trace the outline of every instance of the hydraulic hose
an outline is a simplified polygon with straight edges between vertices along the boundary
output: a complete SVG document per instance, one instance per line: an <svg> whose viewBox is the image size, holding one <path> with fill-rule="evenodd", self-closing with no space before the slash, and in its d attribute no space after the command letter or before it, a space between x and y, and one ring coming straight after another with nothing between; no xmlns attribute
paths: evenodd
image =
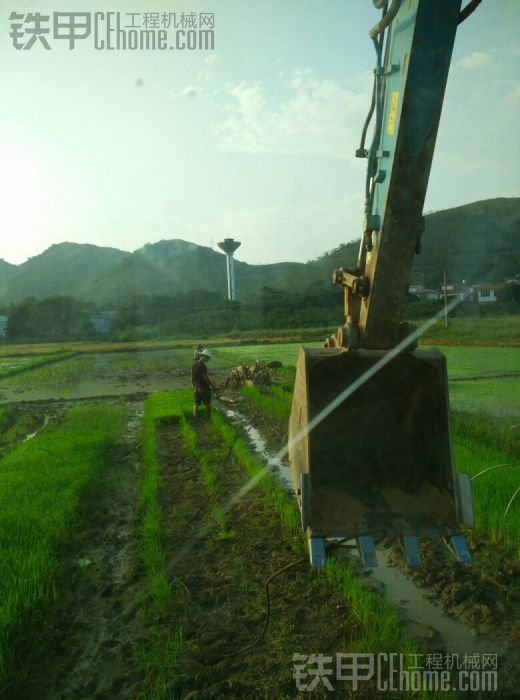
<svg viewBox="0 0 520 700"><path fill-rule="evenodd" d="M392 4L386 13L380 21L370 30L369 34L370 38L374 39L380 34L388 27L395 17L399 9L401 4L401 0L392 0Z"/></svg>

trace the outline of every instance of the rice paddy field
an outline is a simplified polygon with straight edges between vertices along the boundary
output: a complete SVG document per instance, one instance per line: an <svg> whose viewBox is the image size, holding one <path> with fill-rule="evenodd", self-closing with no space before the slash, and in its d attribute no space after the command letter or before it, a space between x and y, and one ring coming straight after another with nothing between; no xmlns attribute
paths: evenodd
<svg viewBox="0 0 520 700"><path fill-rule="evenodd" d="M311 688L314 653L333 660L339 654L402 654L405 670L436 653L498 657L498 697L515 697L520 690L519 666L520 398L520 348L446 345L456 468L472 477L477 527L466 531L474 562L461 568L441 541L422 543L423 565L411 571L397 543L383 540L378 547L381 574L368 572L349 550L331 548L324 571L310 568L297 505L279 472L265 463L284 451L298 344L215 345L209 374L222 387L233 365L279 359L283 364L270 387L218 392L211 420L191 417L191 347L156 346L16 348L16 354L0 356L0 689L6 698L204 698L383 697L373 677L354 690L351 683L334 681L333 692L322 681ZM454 680L451 690L400 688L391 697L468 697Z"/></svg>

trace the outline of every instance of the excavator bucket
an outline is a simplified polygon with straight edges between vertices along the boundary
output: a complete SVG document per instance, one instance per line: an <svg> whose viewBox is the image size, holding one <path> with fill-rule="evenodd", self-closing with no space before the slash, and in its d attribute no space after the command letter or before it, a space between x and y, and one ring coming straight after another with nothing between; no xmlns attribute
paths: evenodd
<svg viewBox="0 0 520 700"><path fill-rule="evenodd" d="M325 538L356 538L362 560L369 566L377 563L373 540L386 535L402 538L406 554L411 565L420 563L419 537L439 535L451 537L456 554L461 561L470 560L465 543L458 533L459 520L472 526L472 508L469 478L454 473L450 430L446 360L438 350L417 350L399 354L386 364L382 361L386 352L366 350L348 351L341 348L312 349L301 347L299 352L292 410L289 429L289 460L301 510L303 529L309 534L311 557L317 565L323 564ZM338 404L337 398L348 386L351 393ZM327 414L335 400L338 405Z"/></svg>

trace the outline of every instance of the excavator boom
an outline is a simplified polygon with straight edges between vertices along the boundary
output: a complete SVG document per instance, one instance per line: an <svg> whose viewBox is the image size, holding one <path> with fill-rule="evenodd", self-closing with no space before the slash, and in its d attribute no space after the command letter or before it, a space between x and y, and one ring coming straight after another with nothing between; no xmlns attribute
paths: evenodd
<svg viewBox="0 0 520 700"><path fill-rule="evenodd" d="M420 563L419 537L439 535L450 538L458 560L469 561L469 552L458 527L461 520L470 526L473 518L469 478L455 473L452 454L446 360L437 350L417 350L413 328L402 321L402 303L407 291L414 254L420 252L423 223L422 213L457 26L461 18L460 0L372 0L384 12L381 21L369 32L377 54L371 109L356 156L367 159L364 223L358 262L355 268L344 267L333 272L333 282L344 289L345 321L336 334L329 337L322 350L300 348L289 432L289 457L302 515L302 525L310 537L311 561L322 566L326 537L355 537L365 565L376 565L375 539L384 535L401 537L410 564ZM375 121L371 145L365 149L366 129L372 115ZM347 398L336 401L343 391Z"/></svg>

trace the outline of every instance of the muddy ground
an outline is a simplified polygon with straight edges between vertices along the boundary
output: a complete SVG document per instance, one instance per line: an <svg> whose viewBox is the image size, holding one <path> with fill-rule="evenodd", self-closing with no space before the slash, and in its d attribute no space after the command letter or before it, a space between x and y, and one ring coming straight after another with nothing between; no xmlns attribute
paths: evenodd
<svg viewBox="0 0 520 700"><path fill-rule="evenodd" d="M266 508L261 489L252 490L230 510L225 536L221 535L209 508L207 489L202 480L200 466L193 457L179 450L179 429L174 425L160 430L160 460L164 467L162 502L165 518L166 538L171 547L166 561L171 579L176 578L186 594L178 606L176 620L181 625L187 648L180 655L168 691L170 697L201 698L291 698L299 696L293 676L293 654L321 653L332 656L338 651L347 651L358 634L342 595L327 583L323 574L310 568L303 545L295 549L278 516ZM196 428L200 448L215 451L220 486L219 503L224 504L244 485L247 477L226 446L221 444L213 426L200 420ZM280 574L270 585L271 608L270 621L265 638L252 648L246 650L259 636L263 628L266 613L265 582L272 574L293 562L300 562L293 568ZM374 690L368 686L355 697L376 697ZM330 692L319 686L312 696L325 698ZM344 688L343 697L350 697Z"/></svg>
<svg viewBox="0 0 520 700"><path fill-rule="evenodd" d="M468 540L473 559L470 566L459 565L442 541L435 539L421 543L422 564L418 567L408 567L400 543L386 541L380 544L380 558L403 573L417 588L418 595L438 606L439 616L446 615L461 624L460 638L465 641L473 639L475 651L485 649L499 654L501 693L503 697L520 697L520 563L516 554L510 547L470 534ZM265 414L237 393L229 392L223 396L223 404L245 416L248 422L261 431L272 455L279 451L287 441L287 428L284 423ZM433 626L412 620L403 600L395 600L397 610L402 616L403 622L423 649L429 652L450 650L450 639L445 639ZM371 587L385 594L385 585L378 585L377 571L363 570L359 567L359 573ZM443 630L447 625L438 625Z"/></svg>
<svg viewBox="0 0 520 700"><path fill-rule="evenodd" d="M298 696L293 675L292 654L347 652L359 632L340 593L328 585L322 573L310 569L303 546L295 550L277 515L266 509L259 489L253 490L230 511L224 538L210 510L211 505L198 462L183 446L177 425L160 428L159 445L163 476L160 488L167 570L175 592L172 608L165 615L152 606L140 557L138 483L141 466L138 427L143 409L141 401L129 403L130 415L125 438L115 449L96 492L86 503L65 550L55 603L34 620L15 648L20 668L18 678L2 691L5 698L53 698L96 699L161 697L170 698L290 698ZM219 502L224 503L247 479L208 421L201 419L196 426L200 446L222 456L219 469ZM265 638L250 651L245 650L260 634L266 617L265 581L272 573L293 562L298 564L275 579L270 586L271 606L270 621ZM179 654L172 653L172 640L180 626L183 640ZM356 698L378 697L369 685ZM312 697L328 697L328 690L317 688ZM55 405L56 414L64 407Z"/></svg>
<svg viewBox="0 0 520 700"><path fill-rule="evenodd" d="M140 454L137 433L143 412L142 402L129 403L129 418L124 440L115 448L97 490L85 503L76 528L71 533L63 558L63 565L57 585L57 602L32 621L31 628L19 642L16 654L21 667L18 680L5 689L2 697L17 698L103 698L130 697L142 682L142 673L136 670L132 654L142 635L138 619L139 604L143 589L143 579L139 555L138 526L138 476L140 469ZM63 406L55 406L57 412Z"/></svg>
<svg viewBox="0 0 520 700"><path fill-rule="evenodd" d="M167 351L160 349L146 352L85 354L54 363L50 368L38 368L0 379L0 404L45 401L76 400L138 395L145 397L148 393L191 388L191 351ZM217 384L224 384L232 367L231 363L213 359L209 365L210 375ZM49 370L47 377L45 369Z"/></svg>
<svg viewBox="0 0 520 700"><path fill-rule="evenodd" d="M96 495L87 502L67 545L62 574L57 584L57 602L31 623L31 631L18 643L17 654L22 670L18 681L3 690L2 698L151 698L161 678L163 697L212 698L297 698L292 661L293 653L334 655L337 651L348 651L359 632L341 595L329 586L321 573L309 568L304 551L295 551L277 515L265 509L259 489L253 490L231 511L227 530L235 535L222 537L211 511L211 503L195 458L184 449L177 425L164 426L160 431L160 458L164 473L161 485L168 572L176 590L174 608L166 615L152 609L140 558L138 486L141 466L138 428L144 405L139 396L120 398L130 407L129 421L124 439L114 452ZM485 637L501 649L500 697L515 697L520 686L518 657L519 569L517 561L488 543L470 539L476 563L465 569L454 563L440 544L423 546L424 565L412 571L407 568L398 547L385 543L387 555L396 569L402 570L427 595L475 635ZM18 424L20 440L48 422L59 421L71 400L9 405L7 412L10 428ZM246 415L250 423L260 429L273 454L287 442L285 422L268 418L237 395L230 395L226 404ZM218 470L223 502L244 483L244 471L224 449ZM303 556L303 561L271 583L271 616L266 638L248 652L242 652L262 631L266 607L264 584L270 574ZM201 419L196 425L201 447L218 452L220 443L209 423ZM446 649L445 640L421 626L416 637L420 643L433 652ZM183 628L183 642L177 655L170 654L172 629ZM371 687L354 697L379 697ZM312 693L313 698L330 694L322 688ZM349 697L345 688L337 688L339 697Z"/></svg>

